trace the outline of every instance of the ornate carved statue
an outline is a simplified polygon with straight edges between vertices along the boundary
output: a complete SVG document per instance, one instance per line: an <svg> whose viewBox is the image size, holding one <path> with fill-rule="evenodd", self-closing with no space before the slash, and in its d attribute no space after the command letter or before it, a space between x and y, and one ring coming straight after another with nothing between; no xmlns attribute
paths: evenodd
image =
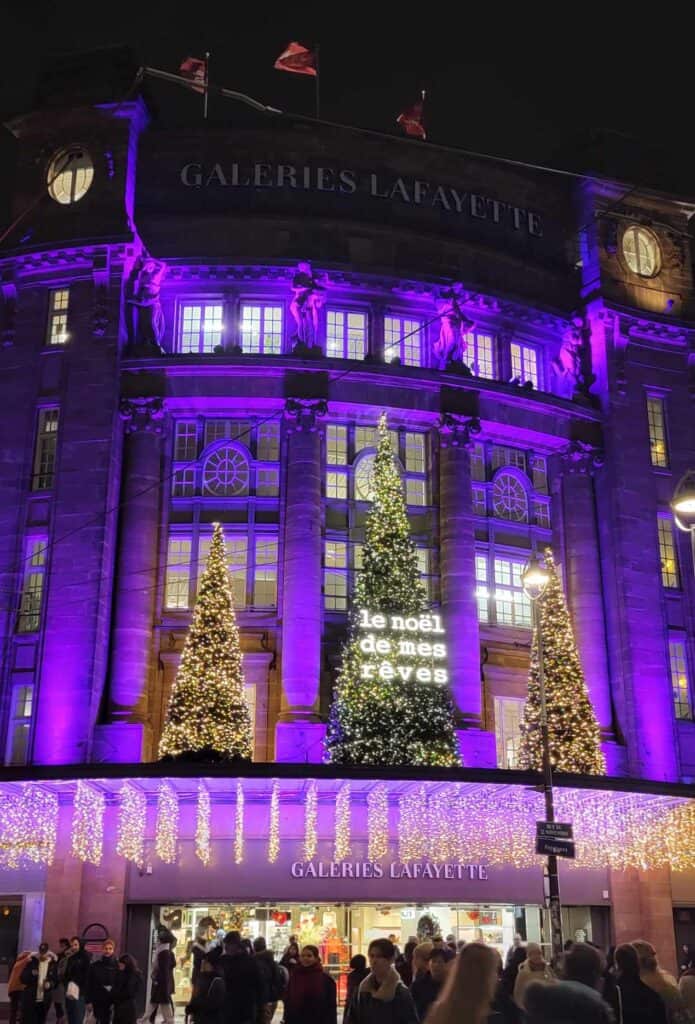
<svg viewBox="0 0 695 1024"><path fill-rule="evenodd" d="M460 287L453 286L443 292L437 305L437 312L440 319L440 332L437 340L434 345L434 354L440 369L445 369L448 362L462 362L466 347L465 333L472 328L473 322L466 317L461 306Z"/></svg>
<svg viewBox="0 0 695 1024"><path fill-rule="evenodd" d="M160 299L161 284L167 272L166 264L147 256L143 256L134 282L133 297L127 301L134 307L133 337L136 345L152 345L161 350L161 343L164 333L165 324Z"/></svg>
<svg viewBox="0 0 695 1024"><path fill-rule="evenodd" d="M561 347L557 357L553 360L551 366L558 379L563 397L572 398L576 392L583 389L584 380L582 370L582 357L584 345L583 324L580 318L575 318L570 328L564 333Z"/></svg>
<svg viewBox="0 0 695 1024"><path fill-rule="evenodd" d="M290 306L290 310L295 321L297 327L295 339L309 348L317 344L318 332L318 311L324 303L328 282L327 276L323 273L314 274L309 261L300 261L297 266L292 283L293 298Z"/></svg>

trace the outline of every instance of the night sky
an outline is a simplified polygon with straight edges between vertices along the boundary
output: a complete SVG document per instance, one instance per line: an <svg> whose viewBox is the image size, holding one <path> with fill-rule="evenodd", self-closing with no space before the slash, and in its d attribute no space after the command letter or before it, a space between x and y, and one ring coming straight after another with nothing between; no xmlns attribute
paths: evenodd
<svg viewBox="0 0 695 1024"><path fill-rule="evenodd" d="M153 2L100 4L69 0L49 3L13 2L3 16L3 61L0 82L0 119L30 109L41 62L54 51L131 44L139 61L174 72L183 58L212 51L211 80L291 112L312 114L313 80L273 71L273 62L290 39L321 43L322 115L328 120L396 134L395 117L425 87L429 91L426 118L430 141L517 159L571 166L577 141L599 131L617 132L613 144L620 152L618 175L632 181L631 168L647 163L641 178L688 195L695 194L694 89L687 25L670 23L662 6L658 22L624 18L611 28L588 7L553 6L543 17L526 5L509 13L494 3L473 8L436 2L351 4L283 5L262 2L186 3L178 13L179 4ZM200 100L171 86L155 85L153 91L162 121L199 117ZM212 112L233 122L233 105ZM575 168L589 159L575 156Z"/></svg>

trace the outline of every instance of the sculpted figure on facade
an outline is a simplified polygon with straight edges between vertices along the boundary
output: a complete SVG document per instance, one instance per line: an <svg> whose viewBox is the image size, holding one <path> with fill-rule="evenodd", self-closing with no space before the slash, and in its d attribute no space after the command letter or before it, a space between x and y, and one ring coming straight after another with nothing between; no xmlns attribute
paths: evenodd
<svg viewBox="0 0 695 1024"><path fill-rule="evenodd" d="M440 332L437 340L434 345L434 354L440 369L445 369L449 362L462 362L467 346L465 335L473 326L473 322L467 318L462 308L461 286L454 285L443 292L437 304L437 312L440 319Z"/></svg>
<svg viewBox="0 0 695 1024"><path fill-rule="evenodd" d="M590 347L587 337L586 326L581 318L574 318L570 327L564 333L559 353L551 365L557 380L562 397L571 398L588 395L588 391L593 379L590 368Z"/></svg>
<svg viewBox="0 0 695 1024"><path fill-rule="evenodd" d="M149 256L143 256L136 274L133 289L133 297L127 301L134 307L133 337L135 344L155 346L159 349L164 335L165 323L160 298L161 284L167 272L166 264Z"/></svg>
<svg viewBox="0 0 695 1024"><path fill-rule="evenodd" d="M295 341L310 348L318 344L318 313L325 301L326 293L329 282L325 273L314 273L309 261L300 261L293 277L292 284L293 299L290 305L290 310L296 325Z"/></svg>

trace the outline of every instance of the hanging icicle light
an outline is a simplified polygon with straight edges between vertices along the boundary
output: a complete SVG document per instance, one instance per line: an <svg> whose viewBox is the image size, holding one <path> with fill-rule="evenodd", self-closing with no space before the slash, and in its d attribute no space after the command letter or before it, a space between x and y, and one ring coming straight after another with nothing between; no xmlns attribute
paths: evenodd
<svg viewBox="0 0 695 1024"><path fill-rule="evenodd" d="M175 863L177 859L179 815L178 797L170 783L163 781L160 785L158 796L155 838L155 850L159 858L166 863Z"/></svg>
<svg viewBox="0 0 695 1024"><path fill-rule="evenodd" d="M318 840L317 833L317 785L315 780L310 780L308 785L305 806L305 824L304 859L309 862L316 856Z"/></svg>
<svg viewBox="0 0 695 1024"><path fill-rule="evenodd" d="M201 783L198 790L196 834L195 848L197 856L206 867L209 863L211 855L210 836L210 820L211 806L209 790Z"/></svg>
<svg viewBox="0 0 695 1024"><path fill-rule="evenodd" d="M234 846L235 863L240 865L243 861L244 851L244 794L241 780L238 780L236 790L235 825L235 848Z"/></svg>
<svg viewBox="0 0 695 1024"><path fill-rule="evenodd" d="M120 803L118 820L116 849L117 853L138 866L143 865L147 806L145 793L132 783L128 781L122 787L120 793Z"/></svg>
<svg viewBox="0 0 695 1024"><path fill-rule="evenodd" d="M351 803L350 784L347 780L341 785L337 795L335 807L335 837L334 860L338 862L347 859L351 856Z"/></svg>
<svg viewBox="0 0 695 1024"><path fill-rule="evenodd" d="M29 863L51 864L54 858L56 845L59 806L57 796L31 784L23 787L20 793L2 794L0 798L0 867L17 868Z"/></svg>
<svg viewBox="0 0 695 1024"><path fill-rule="evenodd" d="M279 824L279 785L278 780L273 780L270 810L270 817L268 847L267 857L270 863L275 863L278 857L280 847Z"/></svg>
<svg viewBox="0 0 695 1024"><path fill-rule="evenodd" d="M373 862L387 856L389 847L388 794L386 785L378 782L368 794L368 859Z"/></svg>
<svg viewBox="0 0 695 1024"><path fill-rule="evenodd" d="M80 779L77 784L74 802L71 841L71 852L74 857L98 866L101 862L103 850L103 824L105 805L105 798L103 793Z"/></svg>
<svg viewBox="0 0 695 1024"><path fill-rule="evenodd" d="M418 786L414 790L402 794L399 800L399 816L398 839L399 858L403 863L419 860L426 856L431 849L427 817L427 802L425 786Z"/></svg>

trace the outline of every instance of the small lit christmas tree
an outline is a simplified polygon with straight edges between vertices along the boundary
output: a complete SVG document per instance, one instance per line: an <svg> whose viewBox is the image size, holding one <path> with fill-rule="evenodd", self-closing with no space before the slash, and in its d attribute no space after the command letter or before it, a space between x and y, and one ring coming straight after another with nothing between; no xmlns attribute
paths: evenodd
<svg viewBox="0 0 695 1024"><path fill-rule="evenodd" d="M543 644L543 665L551 763L556 771L586 774L606 774L606 765L600 742L600 730L589 696L574 638L570 617L551 551L545 550L545 566L550 578L545 591L539 601L538 613ZM532 641L528 692L521 727L520 767L542 771L541 703L539 677L538 636L535 629Z"/></svg>
<svg viewBox="0 0 695 1024"><path fill-rule="evenodd" d="M428 611L427 595L419 576L416 551L411 537L401 479L395 462L385 414L380 419L374 471L374 498L366 518L362 568L358 574L347 638L330 714L326 740L326 756L330 763L348 765L424 765L451 766L460 764L454 721L454 712L448 688L438 683L421 683L414 680L417 669L432 663L418 656L398 656L409 677L407 683L398 677L387 680L363 677L363 667L371 657L361 647L358 623L361 610L410 616ZM378 637L387 639L389 630L382 630Z"/></svg>
<svg viewBox="0 0 695 1024"><path fill-rule="evenodd" d="M243 690L242 659L222 527L215 523L212 541L192 618L170 700L159 748L159 759L181 758L203 760L251 759L252 731L249 710Z"/></svg>

